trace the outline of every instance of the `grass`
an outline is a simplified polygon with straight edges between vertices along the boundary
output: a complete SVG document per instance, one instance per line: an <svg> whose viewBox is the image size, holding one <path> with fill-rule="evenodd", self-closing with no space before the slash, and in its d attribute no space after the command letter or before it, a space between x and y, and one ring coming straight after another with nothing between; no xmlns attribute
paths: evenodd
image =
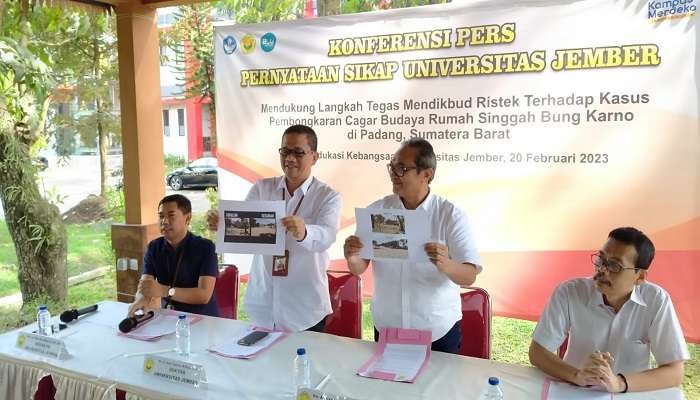
<svg viewBox="0 0 700 400"><path fill-rule="evenodd" d="M113 264L113 258L110 247L109 239L110 221L104 221L91 224L76 224L66 225L68 241L67 248L68 277L73 276L100 267ZM19 284L17 278L18 266L13 242L8 231L5 221L0 220L0 297L9 295L19 292Z"/></svg>

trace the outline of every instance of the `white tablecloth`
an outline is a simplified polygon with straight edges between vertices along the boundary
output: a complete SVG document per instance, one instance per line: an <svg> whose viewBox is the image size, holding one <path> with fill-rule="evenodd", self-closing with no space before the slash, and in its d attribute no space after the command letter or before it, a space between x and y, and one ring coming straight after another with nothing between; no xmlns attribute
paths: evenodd
<svg viewBox="0 0 700 400"><path fill-rule="evenodd" d="M359 377L355 372L372 354L375 343L311 332L304 332L291 335L251 360L225 358L205 351L207 347L221 342L249 326L248 322L207 317L192 326L192 361L205 365L208 383L200 389L143 374L143 353L175 348L175 338L170 336L151 343L118 336L116 327L126 312L126 303L103 302L97 313L79 321L60 333L72 357L64 360L47 359L15 347L18 330L0 335L0 399L26 399L42 376L51 373L58 389L56 399L114 399L114 388L126 390L130 399L171 399L175 398L200 399L293 399L292 363L296 348L305 346L312 362L313 374L318 380L327 374L331 376L323 391L361 399L477 399L486 385L489 376L499 376L505 400L540 400L545 375L534 368L448 354L433 352L428 366L413 384L390 382ZM614 399L683 399L681 391L675 388L661 391L615 395ZM176 358L175 352L160 355ZM30 331L33 326L20 329Z"/></svg>

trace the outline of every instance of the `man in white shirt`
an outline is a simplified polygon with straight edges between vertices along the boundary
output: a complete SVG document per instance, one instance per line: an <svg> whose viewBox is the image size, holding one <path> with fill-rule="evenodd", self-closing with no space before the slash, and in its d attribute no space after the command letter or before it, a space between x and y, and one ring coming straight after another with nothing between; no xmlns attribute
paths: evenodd
<svg viewBox="0 0 700 400"><path fill-rule="evenodd" d="M284 176L258 180L249 191L246 201L286 200L287 216L281 220L287 231L286 256L282 257L255 255L252 265L244 302L246 311L255 325L272 329L290 331L310 330L322 332L325 326L325 317L332 312L326 271L330 260L328 250L335 241L341 210L341 196L326 184L313 177L311 171L318 158L316 133L309 126L295 125L286 129L282 137L282 145L279 149L280 161ZM218 220L218 215L208 215L210 227L215 227Z"/></svg>
<svg viewBox="0 0 700 400"><path fill-rule="evenodd" d="M685 360L689 358L689 353L669 295L660 287L646 281L648 270L654 256L654 245L645 234L635 228L628 227L612 230L605 245L591 257L595 272L594 278L580 278L566 281L556 288L535 329L529 352L530 362L549 375L581 386L598 385L610 392L646 391L681 385ZM555 353L569 335L567 352L562 361ZM650 354L654 355L658 367L650 369Z"/></svg>
<svg viewBox="0 0 700 400"><path fill-rule="evenodd" d="M369 208L385 209L389 208L413 210L422 209L428 214L432 240L424 246L430 262L420 263L405 261L373 260L375 291L372 306L372 312L375 324L375 341L377 338L377 328L392 327L408 328L432 331L432 350L458 354L461 346L461 304L459 292L460 285L472 285L481 269L478 254L467 217L461 210L447 200L430 192L429 185L435 175L436 159L432 146L426 140L415 138L404 143L387 166L394 194L372 203ZM363 244L358 236L350 236L345 240L344 251L350 271L357 276L365 271L369 261L358 256Z"/></svg>

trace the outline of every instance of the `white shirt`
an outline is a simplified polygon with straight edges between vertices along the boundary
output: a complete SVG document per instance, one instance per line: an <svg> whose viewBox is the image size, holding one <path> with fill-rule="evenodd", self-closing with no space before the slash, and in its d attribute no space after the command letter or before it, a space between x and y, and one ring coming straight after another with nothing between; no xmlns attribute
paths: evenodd
<svg viewBox="0 0 700 400"><path fill-rule="evenodd" d="M326 272L330 258L327 250L335 242L341 208L341 198L339 194L324 183L310 176L295 192L293 196L288 193L284 176L260 180L250 189L246 200L286 200L287 215L291 215L301 200L302 202L296 214L305 220L307 236L300 243L288 232L286 238L286 248L289 252L288 276L272 276L272 256L255 255L251 266L250 277L245 296L245 308L252 321L258 326L288 331L302 331L315 325L332 312Z"/></svg>
<svg viewBox="0 0 700 400"><path fill-rule="evenodd" d="M407 261L373 260L373 273L375 285L375 291L372 304L372 311L375 327L398 327L432 331L432 340L436 341L445 335L461 317L461 303L458 285L453 282L431 262L416 263ZM474 264L481 272L481 267L475 241L466 215L457 207L445 199L430 193L418 208L427 211L431 233L431 241L443 243L448 247L450 259L457 262ZM368 208L399 209L406 209L398 195L390 195L371 204ZM463 268L474 268L465 264Z"/></svg>
<svg viewBox="0 0 700 400"><path fill-rule="evenodd" d="M689 355L682 331L670 297L664 289L652 283L644 282L634 288L630 298L615 315L613 308L604 304L603 297L596 287L595 281L590 278L578 278L561 283L555 290L539 320L533 335L533 340L550 351L556 351L569 333L569 343L564 360L577 368L582 368L589 355L595 351L608 352L614 357L613 369L615 373L638 372L650 369L650 351L660 366L675 361L688 359Z"/></svg>

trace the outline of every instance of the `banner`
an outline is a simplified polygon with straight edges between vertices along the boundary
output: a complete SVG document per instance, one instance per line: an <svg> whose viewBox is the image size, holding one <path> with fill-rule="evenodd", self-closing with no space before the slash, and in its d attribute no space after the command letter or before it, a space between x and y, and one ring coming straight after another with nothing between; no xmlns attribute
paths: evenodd
<svg viewBox="0 0 700 400"><path fill-rule="evenodd" d="M589 255L602 247L611 229L631 225L649 234L658 251L649 278L670 292L687 338L700 342L700 297L693 293L700 277L700 137L698 129L698 51L695 0L603 1L551 1L480 1L267 24L218 26L215 33L219 175L221 199L243 199L254 180L282 174L277 153L284 128L294 124L311 125L319 135L319 158L313 174L343 194L342 226L331 254L342 265L342 243L354 230L354 207L364 207L392 191L386 165L402 141L419 136L432 142L439 160L431 191L452 200L469 215L485 267L475 283L490 292L496 314L536 320L555 286L565 279L594 274Z"/></svg>

